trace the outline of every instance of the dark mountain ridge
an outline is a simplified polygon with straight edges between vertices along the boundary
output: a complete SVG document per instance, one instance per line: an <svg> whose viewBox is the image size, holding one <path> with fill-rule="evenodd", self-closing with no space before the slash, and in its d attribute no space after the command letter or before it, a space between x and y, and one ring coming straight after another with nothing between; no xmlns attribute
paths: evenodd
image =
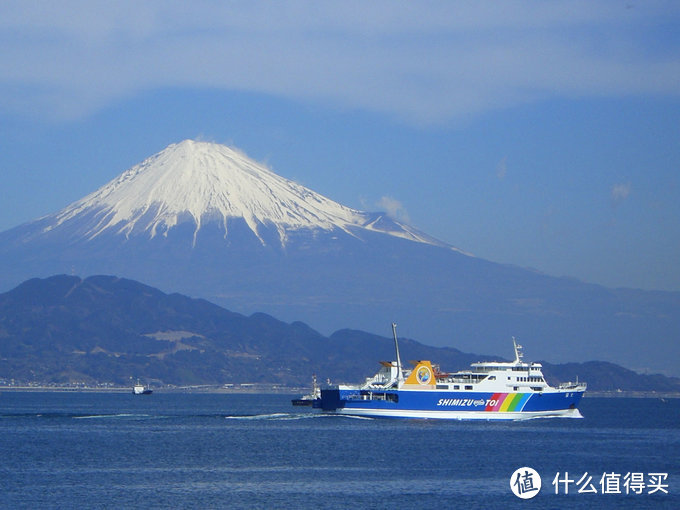
<svg viewBox="0 0 680 510"><path fill-rule="evenodd" d="M84 279L73 276L60 275L44 279L30 279L0 297L0 379L49 383L77 382L127 384L138 377L160 384L199 384L266 383L293 386L307 385L313 372L323 380L356 382L375 372L378 360L394 359L393 343L390 338L355 330L343 329L325 337L302 322L285 323L261 312L248 316L229 311L202 299L194 299L178 294L166 294L152 287L131 280L109 276L95 276ZM640 375L610 363L591 362L562 365L545 364L545 375L553 382L578 378L590 382L590 390L680 391L680 380L661 376ZM464 353L454 348L431 347L407 338L399 338L403 360L430 359L449 371L466 368L471 362L499 357Z"/></svg>

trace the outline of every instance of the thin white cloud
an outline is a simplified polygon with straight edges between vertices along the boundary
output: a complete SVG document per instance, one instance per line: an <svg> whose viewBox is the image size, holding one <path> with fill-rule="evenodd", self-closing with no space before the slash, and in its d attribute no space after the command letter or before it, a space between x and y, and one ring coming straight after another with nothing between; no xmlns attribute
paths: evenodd
<svg viewBox="0 0 680 510"><path fill-rule="evenodd" d="M612 186L611 191L611 198L614 204L617 205L627 199L631 192L631 183L619 183Z"/></svg>
<svg viewBox="0 0 680 510"><path fill-rule="evenodd" d="M4 42L0 58L0 110L47 115L58 119L88 115L114 102L146 90L171 87L247 90L307 101L326 102L334 106L380 111L415 123L437 123L552 97L624 96L634 94L680 95L680 49L676 38L656 45L655 26L680 21L680 5L646 0L629 8L623 2L472 2L468 3L379 1L246 3L123 1L107 4L86 1L30 2L11 0L0 3L0 36Z"/></svg>
<svg viewBox="0 0 680 510"><path fill-rule="evenodd" d="M498 164L496 170L496 175L499 180L503 180L505 177L507 173L507 159L505 156Z"/></svg>
<svg viewBox="0 0 680 510"><path fill-rule="evenodd" d="M385 211L389 217L405 223L410 223L410 219L408 214L402 203L392 197L386 196L382 196L377 205L381 209Z"/></svg>

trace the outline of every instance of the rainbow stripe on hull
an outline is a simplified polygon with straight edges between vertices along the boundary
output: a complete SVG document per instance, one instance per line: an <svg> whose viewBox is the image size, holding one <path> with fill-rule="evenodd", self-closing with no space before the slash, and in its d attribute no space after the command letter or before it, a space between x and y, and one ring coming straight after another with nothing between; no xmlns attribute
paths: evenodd
<svg viewBox="0 0 680 510"><path fill-rule="evenodd" d="M486 405L485 412L510 412L521 411L528 400L532 395L531 393L496 393L490 398L490 403Z"/></svg>

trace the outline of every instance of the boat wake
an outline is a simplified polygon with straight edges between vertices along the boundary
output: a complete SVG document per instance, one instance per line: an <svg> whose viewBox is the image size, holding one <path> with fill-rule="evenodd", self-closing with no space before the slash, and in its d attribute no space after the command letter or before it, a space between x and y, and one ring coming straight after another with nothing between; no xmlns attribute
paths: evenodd
<svg viewBox="0 0 680 510"><path fill-rule="evenodd" d="M290 413L270 413L268 414L244 415L231 415L225 416L225 419L232 420L255 421L276 421L301 420L310 419L320 417L316 414Z"/></svg>
<svg viewBox="0 0 680 510"><path fill-rule="evenodd" d="M543 415L535 416L522 416L513 420L517 422L535 420L552 419L556 418L565 419L565 418L572 419L582 419L584 418L578 409L573 409L574 412L562 414Z"/></svg>
<svg viewBox="0 0 680 510"><path fill-rule="evenodd" d="M4 413L0 414L0 419L66 419L89 420L98 419L141 420L163 418L165 416L160 416L147 414L129 413L90 414L86 414L65 412L44 412L40 413Z"/></svg>
<svg viewBox="0 0 680 510"><path fill-rule="evenodd" d="M74 419L141 419L158 418L158 416L154 416L147 414L115 413L117 414L109 414L87 415L75 415L71 417Z"/></svg>
<svg viewBox="0 0 680 510"><path fill-rule="evenodd" d="M355 416L336 414L298 413L272 413L268 414L244 415L229 415L224 418L228 420L247 421L291 421L315 419L340 418L344 418L366 420L374 420L371 417Z"/></svg>
<svg viewBox="0 0 680 510"><path fill-rule="evenodd" d="M225 419L232 420L280 420L292 415L285 413L271 413L269 414L247 415L231 415L225 416Z"/></svg>

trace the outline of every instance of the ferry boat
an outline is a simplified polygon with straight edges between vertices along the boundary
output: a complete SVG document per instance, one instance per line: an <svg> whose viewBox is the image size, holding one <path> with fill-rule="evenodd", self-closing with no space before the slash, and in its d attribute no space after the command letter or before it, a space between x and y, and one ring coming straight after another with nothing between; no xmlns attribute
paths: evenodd
<svg viewBox="0 0 680 510"><path fill-rule="evenodd" d="M133 387L132 393L135 395L147 395L152 394L153 391L148 387L143 386L138 380L137 382Z"/></svg>
<svg viewBox="0 0 680 510"><path fill-rule="evenodd" d="M541 363L528 363L523 361L522 347L513 339L515 358L512 362L482 362L472 363L470 369L451 373L441 372L438 366L424 360L415 362L415 367L409 370L402 367L396 331L396 323L392 325L397 361L380 362L382 366L376 374L359 385L338 385L321 389L321 397L314 402L314 407L330 413L371 417L389 417L431 419L453 419L512 420L542 417L582 417L577 407L586 389L586 383L571 382L552 387L544 380Z"/></svg>

